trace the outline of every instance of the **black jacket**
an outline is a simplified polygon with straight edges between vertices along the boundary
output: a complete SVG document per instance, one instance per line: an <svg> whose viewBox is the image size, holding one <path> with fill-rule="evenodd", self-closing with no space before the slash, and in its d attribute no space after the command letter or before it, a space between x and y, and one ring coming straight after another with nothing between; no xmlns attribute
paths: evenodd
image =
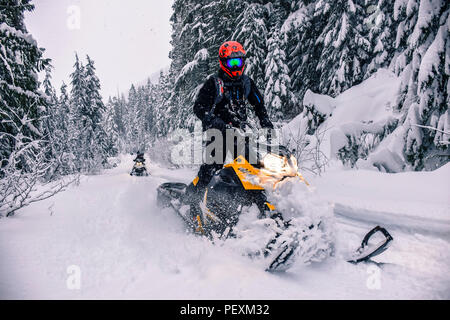
<svg viewBox="0 0 450 320"><path fill-rule="evenodd" d="M247 100L245 96L244 80L234 81L229 80L221 69L217 75L224 81L224 92L222 100L216 106L214 110L214 114L211 118L210 112L216 100L217 95L216 90L216 81L214 77L210 77L204 84L200 90L194 105L194 112L198 118L202 121L204 130L211 128L222 129L216 126L218 122L230 125L237 128L241 127L243 122L247 121L247 113L246 100L254 107L255 114L259 119L260 123L263 128L273 128L273 125L268 116L264 103L263 97L257 88L253 80L248 77L247 85L249 86Z"/></svg>
<svg viewBox="0 0 450 320"><path fill-rule="evenodd" d="M145 159L143 154L138 154L134 160L132 161L137 162L145 162Z"/></svg>

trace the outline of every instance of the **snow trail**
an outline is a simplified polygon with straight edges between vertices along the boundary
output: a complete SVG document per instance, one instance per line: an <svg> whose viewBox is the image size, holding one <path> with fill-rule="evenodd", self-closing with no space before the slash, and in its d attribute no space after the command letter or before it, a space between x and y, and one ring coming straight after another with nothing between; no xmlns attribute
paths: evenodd
<svg viewBox="0 0 450 320"><path fill-rule="evenodd" d="M132 165L131 157L125 156L118 167L97 176L82 177L80 184L52 198L23 209L13 218L0 220L0 299L24 298L32 299L345 299L450 298L450 285L448 276L450 261L450 246L448 239L395 229L391 231L395 241L392 247L376 260L386 264L378 266L364 264L355 266L344 261L345 255L358 247L363 236L373 225L364 221L337 218L337 255L324 263L307 266L296 265L286 274L270 274L264 271L264 263L241 255L230 245L212 245L209 241L185 233L182 223L170 209L160 210L156 205L156 188L160 183L170 181L189 182L196 173L189 169L170 170L149 162L150 177L130 177L128 173ZM67 268L72 265L79 266L81 271L81 290L70 290L67 286L68 277ZM371 288L368 282L373 268L379 268L380 288Z"/></svg>

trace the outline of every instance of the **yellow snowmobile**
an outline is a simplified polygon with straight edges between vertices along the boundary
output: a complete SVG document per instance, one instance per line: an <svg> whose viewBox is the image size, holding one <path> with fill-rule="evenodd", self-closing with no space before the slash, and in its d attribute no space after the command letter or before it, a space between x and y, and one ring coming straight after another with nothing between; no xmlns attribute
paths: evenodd
<svg viewBox="0 0 450 320"><path fill-rule="evenodd" d="M270 256L267 271L285 271L294 263L297 248L302 245L312 232L322 232L322 222L300 227L296 225L292 226L291 221L286 221L273 204L269 203L265 192L267 188L275 189L280 185L292 179L300 179L304 184L309 185L305 179L298 171L297 159L288 149L280 145L276 150L265 154L257 153L257 164L251 165L244 156L239 156L232 162L226 165L214 175L202 196L203 200L200 204L200 210L196 210L197 214L192 214L190 198L186 193L187 185L182 183L165 183L159 186L157 192L157 202L160 207L172 207L185 222L189 230L197 234L206 236L212 240L223 239L236 236L233 231L243 210L255 204L258 208L260 213L258 218L265 219L273 219L276 232L275 237L268 242L263 251L266 258ZM358 263L369 259L385 250L392 239L385 229L377 227L367 235L358 251L358 256L348 262ZM374 248L367 250L370 237L380 229L386 236L386 241ZM332 255L335 246L331 242L321 247L317 255L323 257ZM197 177L192 183L195 185L199 182Z"/></svg>
<svg viewBox="0 0 450 320"><path fill-rule="evenodd" d="M256 204L260 212L259 218L271 218L275 221L278 232L275 237L266 245L264 256L276 255L268 267L269 271L285 270L294 262L293 255L298 245L301 231L293 233L281 243L276 243L282 233L290 227L290 222L283 219L281 213L277 212L275 206L267 201L265 190L268 186L276 188L278 184L290 179L299 179L308 184L298 171L297 161L294 155L289 152L287 148L279 146L276 152L269 152L264 155L258 154L257 164L253 165L248 162L245 157L239 156L231 163L227 164L213 176L203 195L203 200L200 204L199 214L192 215L190 199L186 194L187 185L180 183L164 183L158 187L158 206L163 207L172 207L185 222L190 230L197 234L206 236L212 240L217 239L224 239L235 236L232 230L238 221L243 209ZM198 177L192 182L195 186L198 182ZM321 227L319 226L308 226L309 229Z"/></svg>

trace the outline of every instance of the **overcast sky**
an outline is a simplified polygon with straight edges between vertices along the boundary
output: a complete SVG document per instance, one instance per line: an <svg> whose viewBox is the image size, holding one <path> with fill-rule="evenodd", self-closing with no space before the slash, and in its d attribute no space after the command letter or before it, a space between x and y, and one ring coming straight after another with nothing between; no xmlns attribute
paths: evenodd
<svg viewBox="0 0 450 320"><path fill-rule="evenodd" d="M127 92L132 83L141 82L152 74L169 65L170 38L171 28L169 20L172 11L171 7L174 0L34 0L35 10L31 13L26 15L26 23L28 30L38 42L39 46L46 49L45 57L52 59L53 69L53 85L59 90L63 79L68 85L70 81L69 76L73 69L75 50L84 61L87 53L94 61L102 86L102 94L104 99L119 92Z"/></svg>

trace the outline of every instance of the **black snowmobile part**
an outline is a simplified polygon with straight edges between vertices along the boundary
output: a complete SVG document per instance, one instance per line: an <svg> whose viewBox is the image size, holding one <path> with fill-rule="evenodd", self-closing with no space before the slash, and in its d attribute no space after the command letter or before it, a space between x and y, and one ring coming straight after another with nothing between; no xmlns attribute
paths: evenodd
<svg viewBox="0 0 450 320"><path fill-rule="evenodd" d="M393 238L387 230L383 227L377 226L367 233L362 242L360 247L355 252L360 255L355 258L347 261L354 264L368 261L372 258L382 253L387 250L390 244L393 240ZM364 254L364 250L368 245L369 240L375 233L380 232L385 236L385 240L379 244L377 248L369 252Z"/></svg>
<svg viewBox="0 0 450 320"><path fill-rule="evenodd" d="M136 176L147 176L149 175L147 170L145 166L144 166L140 168L136 168L134 165L130 173L131 176L135 175Z"/></svg>
<svg viewBox="0 0 450 320"><path fill-rule="evenodd" d="M270 272L281 272L285 271L290 268L290 266L294 263L294 259L292 259L292 256L295 252L298 246L298 242L296 242L292 244L283 244L283 249L279 253L272 261L269 266L265 271Z"/></svg>
<svg viewBox="0 0 450 320"><path fill-rule="evenodd" d="M194 220L190 220L189 218L191 215L186 216L181 213L180 210L183 205L189 205L184 201L184 197L186 192L187 185L183 183L164 183L158 187L157 192L157 203L158 207L163 208L170 208L174 210L176 214L180 217L187 227L187 231L196 234L195 230L199 227Z"/></svg>
<svg viewBox="0 0 450 320"><path fill-rule="evenodd" d="M172 207L172 200L176 199L177 200L181 201L186 191L187 185L183 183L164 183L158 187L157 192L157 203L159 207Z"/></svg>

